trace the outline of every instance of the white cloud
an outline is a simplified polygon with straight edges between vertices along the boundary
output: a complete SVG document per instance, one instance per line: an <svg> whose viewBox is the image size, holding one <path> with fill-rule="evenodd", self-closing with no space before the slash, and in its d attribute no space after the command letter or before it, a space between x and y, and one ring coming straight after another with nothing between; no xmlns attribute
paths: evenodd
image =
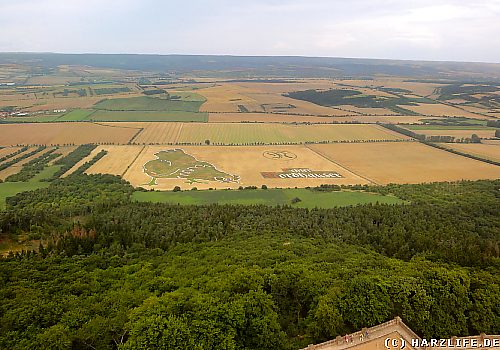
<svg viewBox="0 0 500 350"><path fill-rule="evenodd" d="M183 53L216 54L333 56L420 59L500 61L500 0L349 0L256 0L245 2L237 2L230 0L193 0L189 2L152 0L0 0L0 51L113 52Z"/></svg>

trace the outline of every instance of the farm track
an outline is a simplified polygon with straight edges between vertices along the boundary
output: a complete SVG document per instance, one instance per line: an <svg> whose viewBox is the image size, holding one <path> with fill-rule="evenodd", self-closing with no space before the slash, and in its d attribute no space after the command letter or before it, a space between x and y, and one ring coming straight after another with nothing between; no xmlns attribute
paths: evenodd
<svg viewBox="0 0 500 350"><path fill-rule="evenodd" d="M126 174L130 169L132 166L137 160L145 150L147 146L145 145L143 145L141 150L137 154L133 160L133 161L129 163L126 169L121 175L122 178L124 178Z"/></svg>

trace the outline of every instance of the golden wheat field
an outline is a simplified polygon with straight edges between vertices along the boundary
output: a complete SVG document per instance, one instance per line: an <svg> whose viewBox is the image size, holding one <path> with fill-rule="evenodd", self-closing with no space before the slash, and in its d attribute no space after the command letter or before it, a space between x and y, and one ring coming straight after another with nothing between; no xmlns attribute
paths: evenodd
<svg viewBox="0 0 500 350"><path fill-rule="evenodd" d="M137 132L137 130L115 126L114 127L90 123L36 123L14 124L0 124L0 146L23 145L65 145L95 143L108 143L123 144L128 142Z"/></svg>
<svg viewBox="0 0 500 350"><path fill-rule="evenodd" d="M404 108L423 115L432 116L447 116L454 117L458 116L476 118L481 118L481 116L465 110L452 106L437 103L435 104L418 104L418 106L401 106Z"/></svg>
<svg viewBox="0 0 500 350"><path fill-rule="evenodd" d="M488 143L482 144L484 143L478 144L461 144L457 143L449 144L444 144L446 147L468 154L500 162L500 145L497 141L497 144L493 143L489 144Z"/></svg>
<svg viewBox="0 0 500 350"><path fill-rule="evenodd" d="M126 173L124 178L135 186L165 190L169 190L178 185L183 189L190 189L194 187L201 189L216 188L220 189L227 188L237 188L241 186L259 186L266 185L270 187L296 187L317 186L324 183L335 184L364 184L368 182L364 179L333 163L303 146L256 146L252 147L204 146L146 146L139 156ZM197 161L207 162L215 166L218 170L234 176L238 176L239 180L234 182L204 181L190 183L183 178L161 179L156 179L157 185L150 186L151 178L143 170L143 165L152 160L156 160L155 153L175 149L182 149L185 153L195 157ZM291 168L309 169L313 171L338 173L342 177L336 178L274 178L264 177L263 173L281 173ZM282 157L278 155L287 155Z"/></svg>
<svg viewBox="0 0 500 350"><path fill-rule="evenodd" d="M110 174L122 176L125 174L129 167L139 155L146 146L138 146L122 145L118 146L114 145L106 145L104 146L98 146L95 152L98 153L103 150L107 151L106 155L86 171L87 174Z"/></svg>
<svg viewBox="0 0 500 350"><path fill-rule="evenodd" d="M358 175L365 177L371 181L378 184L399 183L413 183L443 181L490 179L500 178L500 167L471 159L416 142L382 142L380 143L361 143L314 145L308 146L313 150Z"/></svg>
<svg viewBox="0 0 500 350"><path fill-rule="evenodd" d="M19 147L5 147L0 149L0 158L7 156L15 152L21 148ZM1 165L1 161L0 163Z"/></svg>

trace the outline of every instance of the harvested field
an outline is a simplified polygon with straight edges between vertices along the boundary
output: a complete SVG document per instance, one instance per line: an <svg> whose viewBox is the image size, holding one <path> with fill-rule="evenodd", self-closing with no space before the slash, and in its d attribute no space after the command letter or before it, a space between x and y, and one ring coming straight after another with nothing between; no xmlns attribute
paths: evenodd
<svg viewBox="0 0 500 350"><path fill-rule="evenodd" d="M119 146L107 146L100 146L96 148L95 152L98 153L102 150L105 150L109 153L100 160L89 168L86 172L88 174L110 174L123 176L129 167L138 156L145 146L131 146L127 145Z"/></svg>
<svg viewBox="0 0 500 350"><path fill-rule="evenodd" d="M324 125L299 125L265 124L227 124L217 123L202 125L191 123L189 124L184 124L179 136L178 143L202 143L206 140L210 140L212 144L242 144L265 143L277 143L282 142L291 143L333 141L374 140L393 140L400 139L400 137L388 132L384 129L378 126L370 125L332 125L328 124Z"/></svg>
<svg viewBox="0 0 500 350"><path fill-rule="evenodd" d="M345 117L355 121L366 123L379 123L398 124L402 123L403 124L422 124L424 120L434 119L440 119L433 117L411 116L392 116L367 116L349 117Z"/></svg>
<svg viewBox="0 0 500 350"><path fill-rule="evenodd" d="M242 94L241 88L240 87L227 84L223 84L198 90L197 92L205 97L207 100L201 107L200 111L211 112L239 112L238 105L248 105L257 104L256 100Z"/></svg>
<svg viewBox="0 0 500 350"><path fill-rule="evenodd" d="M437 88L442 86L445 84L441 84L404 81L404 79L392 78L378 78L374 80L343 80L338 83L341 83L355 86L364 87L368 86L371 87L381 87L397 89L402 89L411 91L416 94L422 96L427 96L432 95Z"/></svg>
<svg viewBox="0 0 500 350"><path fill-rule="evenodd" d="M237 123L241 122L278 123L327 123L335 121L335 117L299 116L295 115L263 113L209 113L209 117L208 121L211 123L230 123L232 122Z"/></svg>
<svg viewBox="0 0 500 350"><path fill-rule="evenodd" d="M13 153L19 150L21 148L19 147L5 147L0 149L0 158L1 158L8 155Z"/></svg>
<svg viewBox="0 0 500 350"><path fill-rule="evenodd" d="M422 123L422 120L431 119L437 119L433 117L407 116L393 116L389 115L373 116L354 116L334 117L302 116L286 114L254 113L209 113L209 123L233 123L246 122L269 123L353 123L388 123L392 124L405 123L409 124Z"/></svg>
<svg viewBox="0 0 500 350"><path fill-rule="evenodd" d="M169 190L178 185L183 189L190 189L195 186L199 189L218 188L237 188L241 186L261 186L265 184L270 187L298 187L315 186L326 183L335 184L364 184L368 182L360 177L355 175L303 146L263 146L249 147L199 146L174 147L164 146L147 146L144 150L126 173L124 178L135 186L141 186L145 188L151 188ZM166 151L180 149L198 162L207 162L218 170L230 176L231 180L238 179L235 181L227 182L203 179L195 181L182 178L156 178L156 185L151 186L152 178L144 172L143 166L156 159L155 154L162 151ZM269 177L269 174L279 174L291 168L309 169L314 172L338 173L341 177L308 178L300 177ZM172 166L176 169L176 162L172 161ZM267 173L266 179L262 173Z"/></svg>
<svg viewBox="0 0 500 350"><path fill-rule="evenodd" d="M133 141L134 144L176 143L179 137L179 135L184 124L182 123L156 123L152 122L144 123L136 122L134 123L105 123L105 125L132 128L138 129L142 128L143 129Z"/></svg>
<svg viewBox="0 0 500 350"><path fill-rule="evenodd" d="M356 113L341 111L343 110L320 106L309 102L296 100L280 95L283 93L293 91L300 89L315 88L326 88L334 85L330 82L321 81L310 84L305 82L292 84L248 83L225 83L216 86L196 91L207 98L207 102L201 107L201 111L214 112L241 112L240 105L249 112L272 112L290 114L317 115L342 116L343 115L355 115Z"/></svg>
<svg viewBox="0 0 500 350"><path fill-rule="evenodd" d="M362 108L350 105L342 105L338 106L338 107L346 111L348 111L354 112L353 114L369 115L376 116L387 116L395 113L385 108Z"/></svg>
<svg viewBox="0 0 500 350"><path fill-rule="evenodd" d="M258 105L261 105L266 112L278 112L302 115L333 116L357 115L358 113L351 111L341 110L343 109L322 106L306 101L299 100L277 94L273 95L266 93L248 93L249 96L256 100ZM277 106L290 106L285 109L281 108L277 108Z"/></svg>
<svg viewBox="0 0 500 350"><path fill-rule="evenodd" d="M432 116L461 116L466 117L477 118L481 116L452 106L441 104L418 104L418 106L401 106L404 108L423 115Z"/></svg>
<svg viewBox="0 0 500 350"><path fill-rule="evenodd" d="M500 144L463 144L454 143L450 144L443 144L445 147L465 153L484 158L500 162Z"/></svg>
<svg viewBox="0 0 500 350"><path fill-rule="evenodd" d="M313 150L344 167L352 172L365 177L378 184L399 183L414 183L444 181L490 179L500 178L500 167L454 154L415 142L383 143L361 143L314 145L308 146Z"/></svg>
<svg viewBox="0 0 500 350"><path fill-rule="evenodd" d="M113 127L91 123L38 123L16 124L4 124L0 125L0 145L4 146L8 146L21 144L30 145L42 144L47 145L68 145L94 143L105 143L126 144L137 132L137 130L117 126Z"/></svg>
<svg viewBox="0 0 500 350"><path fill-rule="evenodd" d="M303 125L247 123L124 123L127 127L145 128L132 142L135 144L204 144L207 139L211 144L228 145L244 144L251 145L262 143L292 143L336 141L400 140L408 138L375 125L359 124L325 124Z"/></svg>

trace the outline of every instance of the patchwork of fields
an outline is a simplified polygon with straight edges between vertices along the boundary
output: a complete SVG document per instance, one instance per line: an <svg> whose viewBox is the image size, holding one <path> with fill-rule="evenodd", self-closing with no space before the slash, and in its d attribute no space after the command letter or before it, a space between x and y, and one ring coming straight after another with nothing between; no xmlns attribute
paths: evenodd
<svg viewBox="0 0 500 350"><path fill-rule="evenodd" d="M195 187L200 189L217 188L237 188L241 186L259 186L266 185L272 187L293 187L318 186L325 183L336 184L364 184L369 182L364 179L352 173L303 146L259 146L249 147L239 146L235 147L213 146L186 146L181 148L185 153L193 157L200 162L208 162L221 172L238 176L239 180L232 182L217 181L204 179L198 179L194 182L176 176L156 179L156 185L149 186L152 179L144 170L144 165L148 162L156 159L155 154L162 151L174 150L180 148L164 146L101 146L115 154L125 152L129 153L128 158L135 158L132 164L124 162L120 165L115 164L111 157L106 156L89 169L87 173L109 172L114 173L124 173L124 179L129 181L135 186L168 190L177 185L186 190ZM307 169L317 172L337 173L342 177L313 177L309 178L300 176L279 178L279 174L286 169ZM278 173L278 177L264 177L263 173ZM173 174L177 170L175 162L173 162ZM267 152L271 152L277 156L267 156Z"/></svg>
<svg viewBox="0 0 500 350"><path fill-rule="evenodd" d="M186 189L233 188L264 185L277 188L317 186L323 184L349 185L366 184L409 183L500 178L500 167L421 144L408 137L383 127L377 123L398 124L419 134L430 136L454 136L457 140L470 138L473 133L484 139L482 144L447 144L443 146L468 154L498 161L500 145L493 143L496 127L486 127L487 119L493 120L497 109L473 102L484 95L463 93L471 90L469 85L407 81L403 79L337 80L320 79L274 80L213 80L208 79L171 83L161 80L144 84L110 82L81 84L73 78L63 83L56 80L49 82L58 86L26 86L22 90L6 89L0 96L0 108L14 107L27 112L44 111L27 115L8 116L0 126L0 146L12 147L0 150L0 158L16 150L15 146L29 146L25 153L29 153L39 145L67 145L59 148L59 153L69 154L76 147L69 145L98 144L69 166L61 176L68 176L89 161L88 174L105 173L121 176L135 185L151 189L169 190L176 186ZM36 154L0 172L0 179L16 173ZM31 78L36 82L46 78Z"/></svg>
<svg viewBox="0 0 500 350"><path fill-rule="evenodd" d="M134 185L150 189L169 190L178 185L181 189L236 188L240 186L297 187L318 186L322 184L366 184L411 183L442 181L493 179L500 177L500 167L457 155L415 142L381 142L377 143L350 143L278 146L227 147L221 146L101 146L97 149L105 149L110 153L90 168L86 173L108 173L121 175ZM146 171L145 165L158 158L159 152L173 152L178 150L192 158L191 163L176 163L178 158L172 158L161 173L153 176ZM207 164L226 175L217 180L203 173L186 177L182 175L188 169L193 172Z"/></svg>

